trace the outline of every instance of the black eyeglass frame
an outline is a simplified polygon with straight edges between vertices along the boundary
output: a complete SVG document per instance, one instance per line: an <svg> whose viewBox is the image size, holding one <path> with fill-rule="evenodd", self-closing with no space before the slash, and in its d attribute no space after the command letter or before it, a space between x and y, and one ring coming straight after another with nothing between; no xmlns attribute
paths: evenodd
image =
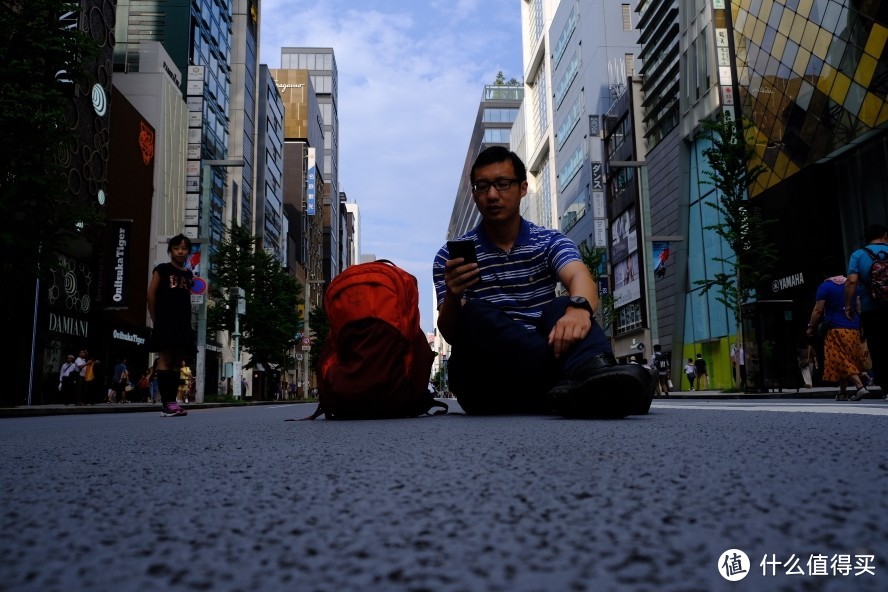
<svg viewBox="0 0 888 592"><path fill-rule="evenodd" d="M498 178L491 182L483 181L472 183L471 187L474 193L479 194L486 194L492 186L499 192L509 191L514 183L521 183L521 180L516 178Z"/></svg>

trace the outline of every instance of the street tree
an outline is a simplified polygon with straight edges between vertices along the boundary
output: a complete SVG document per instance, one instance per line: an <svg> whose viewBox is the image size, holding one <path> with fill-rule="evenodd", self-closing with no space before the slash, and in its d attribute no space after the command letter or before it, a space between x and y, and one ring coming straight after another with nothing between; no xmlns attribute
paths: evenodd
<svg viewBox="0 0 888 592"><path fill-rule="evenodd" d="M320 354L327 340L330 328L328 318L325 310L322 305L312 309L309 315L309 325L311 332L312 338L310 354L310 366L313 372L317 373L317 365L320 358Z"/></svg>
<svg viewBox="0 0 888 592"><path fill-rule="evenodd" d="M243 226L233 223L227 232L227 236L211 259L214 276L210 289L210 305L208 309L208 327L217 331L234 332L237 303L232 288L239 287L245 291L246 312L239 320L241 348L251 356L246 368L255 367L260 364L267 368L292 367L291 351L295 344L299 321L297 307L302 297L302 288L285 270L275 258L257 247L257 239Z"/></svg>
<svg viewBox="0 0 888 592"><path fill-rule="evenodd" d="M87 94L91 85L85 64L99 55L97 43L77 25L81 16L80 3L63 0L3 0L0 4L0 45L4 48L0 69L0 160L3 164L0 173L0 243L0 273L7 283L0 293L0 310L6 327L18 326L24 301L33 303L35 279L47 277L59 254L70 252L73 244L84 244L84 233L94 234L102 224L101 212L94 206L79 199L68 187L68 163L64 158L76 144L77 121L72 96Z"/></svg>
<svg viewBox="0 0 888 592"><path fill-rule="evenodd" d="M601 247L589 247L586 241L579 243L579 248L582 260L589 270L597 284L603 273L604 264L606 260L607 250ZM607 294L599 296L600 307L597 312L601 326L607 330L612 324L614 319L616 300L612 293L608 290Z"/></svg>
<svg viewBox="0 0 888 592"><path fill-rule="evenodd" d="M767 227L775 221L766 218L759 207L748 198L749 189L766 169L762 164L751 164L754 149L746 140L744 128L722 112L715 120L704 120L702 125L711 143L703 152L709 166L705 174L718 192L718 200L705 203L717 211L719 222L703 228L713 231L727 243L731 250L728 256L711 258L723 265L724 271L716 273L711 277L694 282L701 287L701 296L713 289L717 290L716 299L732 312L736 326L736 333L742 342L742 322L741 305L753 298L757 286L770 275L777 260L776 246L767 238Z"/></svg>

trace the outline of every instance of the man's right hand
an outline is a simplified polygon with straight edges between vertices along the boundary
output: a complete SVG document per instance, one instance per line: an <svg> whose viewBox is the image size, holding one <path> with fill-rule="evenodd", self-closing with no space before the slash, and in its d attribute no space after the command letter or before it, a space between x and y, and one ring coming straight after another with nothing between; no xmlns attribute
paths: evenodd
<svg viewBox="0 0 888 592"><path fill-rule="evenodd" d="M464 259L460 257L446 261L444 272L445 285L446 285L448 298L455 300L461 300L462 296L466 289L477 283L480 279L480 271L477 263L464 263Z"/></svg>

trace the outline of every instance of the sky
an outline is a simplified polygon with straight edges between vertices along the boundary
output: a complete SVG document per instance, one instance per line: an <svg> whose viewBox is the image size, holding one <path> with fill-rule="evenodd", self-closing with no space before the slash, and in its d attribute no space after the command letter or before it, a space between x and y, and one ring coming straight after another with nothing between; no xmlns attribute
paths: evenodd
<svg viewBox="0 0 888 592"><path fill-rule="evenodd" d="M431 278L432 260L444 241L484 85L493 83L499 70L508 78L522 79L521 0L265 0L261 1L260 62L271 68L280 68L280 47L333 47L338 68L339 162L340 189L361 209L361 253L391 260L417 277L420 288L420 317L425 332L433 331L434 291Z"/></svg>

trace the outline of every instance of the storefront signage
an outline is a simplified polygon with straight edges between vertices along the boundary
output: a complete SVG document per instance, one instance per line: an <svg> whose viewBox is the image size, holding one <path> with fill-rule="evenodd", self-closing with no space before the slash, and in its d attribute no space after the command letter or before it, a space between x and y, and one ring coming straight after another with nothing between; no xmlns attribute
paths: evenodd
<svg viewBox="0 0 888 592"><path fill-rule="evenodd" d="M306 204L306 215L312 216L316 214L316 169L315 165L316 161L316 157L315 148L308 148L308 170L307 181Z"/></svg>
<svg viewBox="0 0 888 592"><path fill-rule="evenodd" d="M112 255L110 270L111 275L109 283L111 287L110 299L112 303L109 309L124 309L128 307L129 244L132 224L132 220L113 220L110 225L112 241L111 249Z"/></svg>
<svg viewBox="0 0 888 592"><path fill-rule="evenodd" d="M146 341L146 338L135 333L116 329L112 330L112 339L116 341L122 341L135 344L135 345L140 346L144 345Z"/></svg>
<svg viewBox="0 0 888 592"><path fill-rule="evenodd" d="M48 331L81 337L88 337L89 329L89 324L87 320L61 315L50 311L48 321Z"/></svg>
<svg viewBox="0 0 888 592"><path fill-rule="evenodd" d="M604 191L603 178L603 166L601 162L596 161L591 163L591 168L592 176L591 187L593 191Z"/></svg>
<svg viewBox="0 0 888 592"><path fill-rule="evenodd" d="M772 283L772 291L775 293L802 285L805 283L803 274L801 273L791 275L779 279L775 279Z"/></svg>

